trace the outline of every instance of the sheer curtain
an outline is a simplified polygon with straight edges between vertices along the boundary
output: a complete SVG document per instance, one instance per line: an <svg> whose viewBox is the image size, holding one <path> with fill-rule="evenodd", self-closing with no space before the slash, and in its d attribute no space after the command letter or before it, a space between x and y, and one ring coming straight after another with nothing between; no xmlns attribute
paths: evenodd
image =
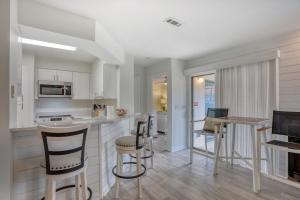
<svg viewBox="0 0 300 200"><path fill-rule="evenodd" d="M274 61L266 61L257 63L244 65L221 69L217 70L216 77L216 103L217 107L229 108L229 116L257 117L266 118L271 118L271 114L275 106L275 85L273 81L273 74L275 70L273 66ZM236 139L235 150L244 157L252 157L252 150L250 132L249 126L237 125L236 130ZM235 160L236 164L239 164L243 166L248 167L242 160ZM231 134L229 134L228 141L229 147L231 146L230 142ZM262 170L265 170L265 163L263 162ZM229 127L229 133L231 133L231 127ZM265 151L262 149L263 155Z"/></svg>

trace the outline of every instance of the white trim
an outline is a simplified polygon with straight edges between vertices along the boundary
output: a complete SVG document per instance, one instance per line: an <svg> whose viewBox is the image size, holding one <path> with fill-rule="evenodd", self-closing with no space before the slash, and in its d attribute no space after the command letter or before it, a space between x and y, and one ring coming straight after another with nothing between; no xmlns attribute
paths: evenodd
<svg viewBox="0 0 300 200"><path fill-rule="evenodd" d="M223 68L227 68L239 65L248 64L259 62L263 61L276 59L280 57L280 51L276 49L271 49L273 50L262 52L264 51L256 52L252 53L235 57L212 63L205 64L201 66L190 68L184 70L184 74L187 75L195 74L210 71L219 69Z"/></svg>

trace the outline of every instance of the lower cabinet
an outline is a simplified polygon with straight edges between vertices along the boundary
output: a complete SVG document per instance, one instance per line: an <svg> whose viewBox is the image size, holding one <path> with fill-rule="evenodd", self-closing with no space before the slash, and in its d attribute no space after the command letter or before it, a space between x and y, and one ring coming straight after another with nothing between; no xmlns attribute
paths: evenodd
<svg viewBox="0 0 300 200"><path fill-rule="evenodd" d="M73 72L73 99L90 99L90 74L88 73L77 72Z"/></svg>

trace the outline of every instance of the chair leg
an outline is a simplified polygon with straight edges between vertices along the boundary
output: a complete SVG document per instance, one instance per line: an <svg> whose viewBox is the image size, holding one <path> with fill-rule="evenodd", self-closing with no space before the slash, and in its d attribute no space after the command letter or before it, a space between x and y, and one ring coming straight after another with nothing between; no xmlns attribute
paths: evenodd
<svg viewBox="0 0 300 200"><path fill-rule="evenodd" d="M152 154L153 150L153 138L151 138L150 141L150 153ZM151 158L151 169L155 168L154 167L154 156L153 154Z"/></svg>
<svg viewBox="0 0 300 200"><path fill-rule="evenodd" d="M214 166L213 175L217 175L217 170L218 166L219 156L220 148L222 140L222 132L218 133L220 134L215 134L218 135L217 138L217 145L214 157Z"/></svg>
<svg viewBox="0 0 300 200"><path fill-rule="evenodd" d="M51 177L47 177L47 183L46 194L46 198L44 199L49 200L55 200L56 198L56 183Z"/></svg>
<svg viewBox="0 0 300 200"><path fill-rule="evenodd" d="M85 200L86 200L88 196L87 193L87 182L86 173L86 169L84 169L82 173L80 175L81 179L82 191L82 199Z"/></svg>
<svg viewBox="0 0 300 200"><path fill-rule="evenodd" d="M205 138L205 146L206 154L208 157L208 152L207 139L207 134L206 131L204 136Z"/></svg>
<svg viewBox="0 0 300 200"><path fill-rule="evenodd" d="M137 150L136 156L137 160L136 159L137 165L136 164L137 169L137 174L140 174L141 172L141 159L140 150ZM140 200L142 197L142 188L141 177L139 177L137 178L138 184L138 196Z"/></svg>
<svg viewBox="0 0 300 200"><path fill-rule="evenodd" d="M75 177L75 181L76 193L76 200L80 200L80 175L76 175Z"/></svg>
<svg viewBox="0 0 300 200"><path fill-rule="evenodd" d="M116 177L116 183L115 198L117 199L119 198L119 194L120 182L120 178L118 177ZM121 172L121 165L120 160L121 156L119 152L117 152L117 162L116 160L117 166L117 174L120 174Z"/></svg>
<svg viewBox="0 0 300 200"><path fill-rule="evenodd" d="M233 124L232 136L231 151L231 165L233 168L234 160L234 156L235 152L234 154L235 148L234 150L235 146L235 136L236 128L236 124Z"/></svg>

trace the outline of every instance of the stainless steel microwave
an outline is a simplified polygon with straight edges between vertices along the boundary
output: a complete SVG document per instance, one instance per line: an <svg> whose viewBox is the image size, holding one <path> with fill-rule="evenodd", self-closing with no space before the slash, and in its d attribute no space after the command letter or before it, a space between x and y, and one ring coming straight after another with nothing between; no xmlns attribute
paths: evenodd
<svg viewBox="0 0 300 200"><path fill-rule="evenodd" d="M72 96L72 84L71 82L53 81L39 81L38 84L38 97L41 98L49 98L53 97L64 98L71 98Z"/></svg>

